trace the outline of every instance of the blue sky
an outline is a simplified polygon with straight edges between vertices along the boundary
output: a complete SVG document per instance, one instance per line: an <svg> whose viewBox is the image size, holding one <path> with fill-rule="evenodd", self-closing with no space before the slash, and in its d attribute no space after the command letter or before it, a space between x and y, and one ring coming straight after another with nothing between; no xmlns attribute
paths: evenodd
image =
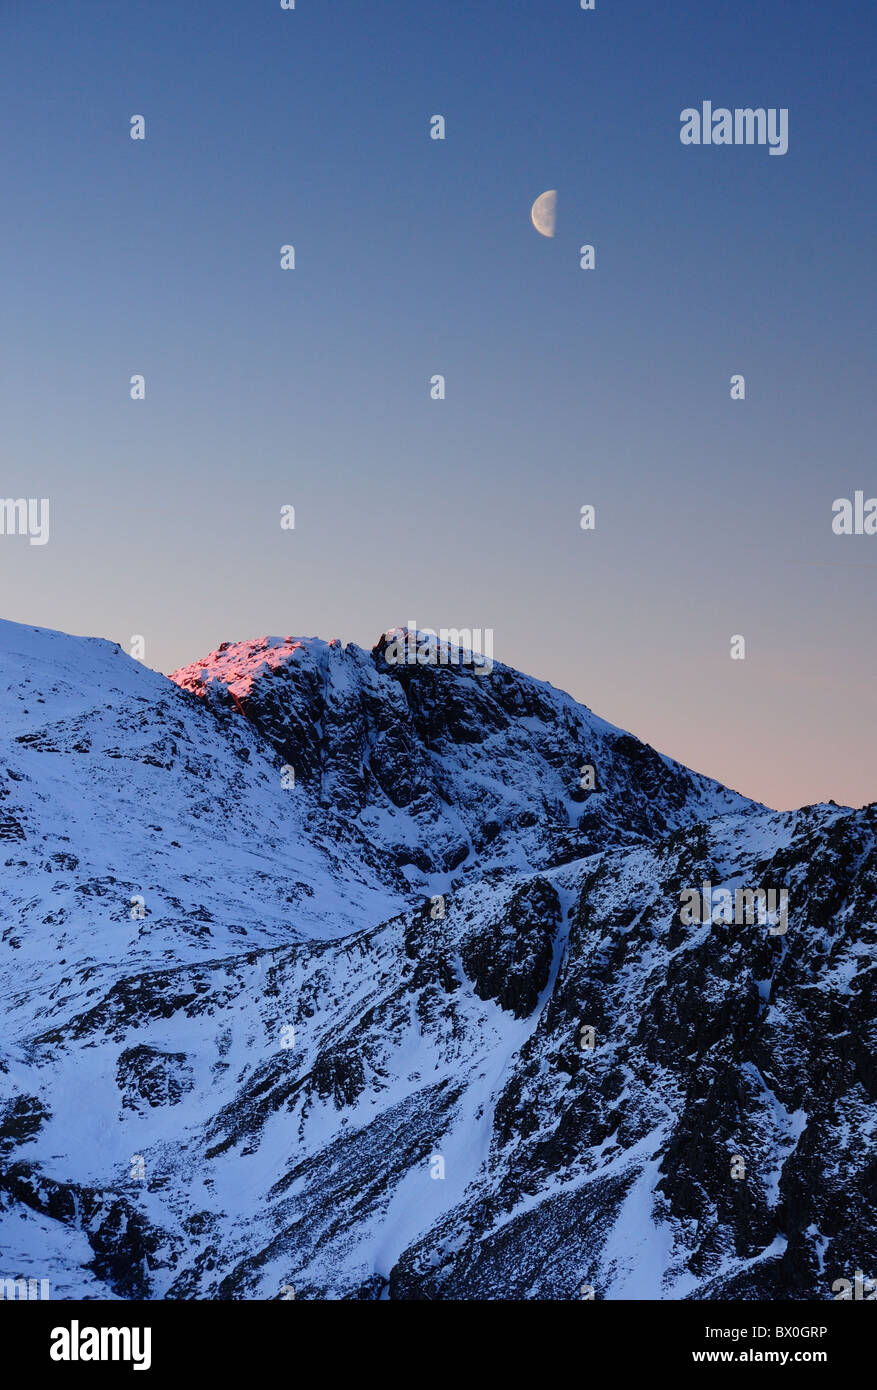
<svg viewBox="0 0 877 1390"><path fill-rule="evenodd" d="M272 4L85 3L69 8L0 3L0 225L5 267L0 355L0 495L51 498L51 544L0 538L3 617L119 640L144 635L147 664L168 671L227 641L270 633L333 636L369 645L390 625L493 627L496 657L548 680L670 754L774 806L829 798L859 804L877 797L877 759L871 746L877 538L832 536L831 502L860 488L874 496L874 10L778 0L729 6L547 3L298 0L294 13ZM682 147L679 112L702 103L789 108L790 149ZM541 239L528 220L534 197L558 188L557 237ZM596 531L578 528L581 504L597 506ZM746 375L746 402L730 401L729 378ZM730 636L746 636L746 662L729 660ZM131 374L145 374L146 401L129 399ZM296 531L279 529L280 506L296 506ZM579 269L581 244L596 246L596 270ZM146 141L128 138L132 114L146 117ZM446 376L446 400L429 399L432 374ZM279 269L282 244L295 245L296 270ZM446 140L428 138L434 113L446 117Z"/></svg>

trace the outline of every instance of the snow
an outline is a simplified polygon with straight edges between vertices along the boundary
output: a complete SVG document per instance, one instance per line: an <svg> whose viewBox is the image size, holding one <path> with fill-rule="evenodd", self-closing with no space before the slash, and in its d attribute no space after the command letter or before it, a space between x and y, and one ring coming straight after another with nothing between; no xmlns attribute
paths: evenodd
<svg viewBox="0 0 877 1390"><path fill-rule="evenodd" d="M470 739L431 729L402 747L424 770L424 792L397 805L378 782L378 726L413 728L403 690L357 647L282 636L230 644L166 678L137 664L112 643L0 622L0 824L20 825L0 847L4 888L0 929L0 1003L6 1023L0 1060L0 1111L17 1096L39 1099L46 1113L13 1151L48 1184L72 1184L140 1214L157 1241L149 1272L153 1297L166 1296L178 1274L169 1254L181 1247L196 1296L215 1296L218 1282L246 1265L242 1296L275 1297L283 1282L346 1298L370 1280L386 1281L420 1242L439 1272L546 1206L627 1184L598 1237L569 1251L569 1263L608 1300L681 1298L782 1252L780 1236L750 1261L724 1256L704 1280L688 1268L694 1237L655 1187L686 1098L677 1075L660 1061L644 1083L638 1026L674 971L712 945L709 925L691 929L671 952L665 941L679 904L662 886L675 859L667 837L704 819L716 883L752 883L753 866L793 852L802 818L768 812L692 773L666 817L667 835L636 835L625 823L629 800L642 793L622 751L633 740L550 686L494 666L515 681L509 704ZM498 921L512 894L538 874L556 888L562 909L547 984L527 1019L477 996L460 963L462 933ZM18 1202L0 1211L1 1277L52 1277L54 1297L116 1297L86 1267L93 1253L79 1213L67 1224ZM281 786L281 757L254 721L269 675L284 668L314 676L322 695L322 747L337 759L314 790ZM754 1178L775 1212L782 1170L812 1116L782 1104L783 1084L740 1061L761 1161ZM619 1127L550 1169L533 1159L582 1099L636 1120L639 1139L619 1145ZM715 1009L749 988L761 998L758 1026L771 1036L792 1032L794 1013L762 969L748 971L744 951L738 976L706 975L701 1003ZM580 1072L569 1064L579 1002L598 981L611 1027ZM448 916L436 926L436 959L449 964L457 989L405 944L425 897L445 895ZM863 947L846 950L810 986L845 998L855 992ZM572 861L554 867L555 845L594 807L606 815ZM528 1125L503 1148L495 1126L497 1101L514 1092ZM124 1091L120 1077L142 1047L156 1063L155 1091ZM585 754L597 763L601 792L583 803L571 796ZM518 1183L517 1195L474 1231L472 1211ZM355 772L362 804L338 815L336 790ZM187 1090L175 1105L162 1068L182 1057ZM584 882L594 920L571 935ZM838 1126L867 1133L865 1099ZM657 754L647 775L672 778L679 765ZM433 854L427 870L401 861L404 849ZM828 828L846 813L830 806L815 815ZM451 871L443 855L463 845L469 854ZM206 1223L202 1241L184 1233L193 1217ZM444 1158L445 1178L430 1177L430 1156ZM147 1165L143 1182L130 1174L135 1154ZM488 816L500 827L492 841L480 838ZM326 725L334 719L344 735L336 748ZM293 1048L280 1045L286 1025L296 1028ZM612 1074L611 1101L597 1089Z"/></svg>

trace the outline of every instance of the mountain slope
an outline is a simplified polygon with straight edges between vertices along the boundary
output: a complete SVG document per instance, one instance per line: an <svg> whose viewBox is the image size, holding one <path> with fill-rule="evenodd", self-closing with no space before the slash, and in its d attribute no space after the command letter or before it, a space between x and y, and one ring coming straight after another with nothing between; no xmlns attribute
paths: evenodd
<svg viewBox="0 0 877 1390"><path fill-rule="evenodd" d="M211 706L242 712L291 768L310 802L326 808L344 826L351 822L416 885L424 884L432 874L482 876L493 868L542 867L578 857L608 843L627 843L725 812L751 809L752 803L665 757L596 716L562 692L496 663L487 675L462 665L390 665L385 636L370 653L350 645L289 638L230 644L170 677ZM594 791L582 791L581 767L593 767Z"/></svg>
<svg viewBox="0 0 877 1390"><path fill-rule="evenodd" d="M2 901L0 905L0 991L5 1022L0 1062L0 1276L51 1277L54 1297L241 1298L323 1298L576 1298L587 1284L598 1298L832 1298L831 1281L877 1267L870 1137L877 1115L874 1057L875 808L772 813L655 753L551 687L497 665L491 671L387 664L385 638L372 652L301 638L230 644L166 681L107 644L0 623ZM777 886L789 891L788 927L680 921L680 893L707 880L715 886ZM582 766L595 768L595 791L580 788Z"/></svg>

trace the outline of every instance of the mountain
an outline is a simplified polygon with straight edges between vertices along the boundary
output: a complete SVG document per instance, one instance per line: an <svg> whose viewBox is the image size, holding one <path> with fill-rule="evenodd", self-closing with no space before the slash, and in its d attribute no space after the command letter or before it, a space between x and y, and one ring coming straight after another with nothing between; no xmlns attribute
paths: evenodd
<svg viewBox="0 0 877 1390"><path fill-rule="evenodd" d="M833 1299L832 1282L877 1273L872 1133L877 1117L874 1021L877 807L772 812L662 756L546 684L499 665L394 663L389 633L371 650L291 636L230 644L165 679L106 643L0 622L0 993L0 1278L50 1278L53 1298L394 1299ZM740 921L682 919L683 894L703 886L784 891L788 910Z"/></svg>

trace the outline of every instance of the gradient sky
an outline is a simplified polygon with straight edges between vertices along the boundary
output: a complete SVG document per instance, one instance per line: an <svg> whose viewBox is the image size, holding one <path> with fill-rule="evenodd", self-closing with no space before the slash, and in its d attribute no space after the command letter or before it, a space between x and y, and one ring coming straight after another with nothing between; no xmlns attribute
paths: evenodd
<svg viewBox="0 0 877 1390"><path fill-rule="evenodd" d="M0 0L0 157L4 332L0 344L0 496L50 497L53 535L45 547L0 537L2 617L120 641L146 637L146 664L167 672L228 641L272 633L337 637L369 646L393 624L493 628L495 657L567 690L604 717L740 791L782 809L829 798L856 806L877 798L873 714L877 537L834 537L830 503L859 489L875 496L874 7L784 0L716 4L602 0L588 13L574 0L299 0L293 13L268 0L47 5ZM679 112L706 99L715 105L789 107L790 149L682 147ZM557 237L540 238L528 220L534 197L559 189ZM581 504L597 506L597 531L580 531ZM597 270L580 270L578 247L595 244ZM146 375L147 400L129 399L131 374ZM429 399L431 374L446 375L447 400ZM747 401L731 402L729 380L745 374ZM129 139L131 115L146 116L147 140ZM280 506L296 506L296 531L280 530ZM746 636L746 661L730 660L730 636ZM445 115L447 139L428 138L432 114ZM282 244L295 245L296 270L279 269Z"/></svg>

